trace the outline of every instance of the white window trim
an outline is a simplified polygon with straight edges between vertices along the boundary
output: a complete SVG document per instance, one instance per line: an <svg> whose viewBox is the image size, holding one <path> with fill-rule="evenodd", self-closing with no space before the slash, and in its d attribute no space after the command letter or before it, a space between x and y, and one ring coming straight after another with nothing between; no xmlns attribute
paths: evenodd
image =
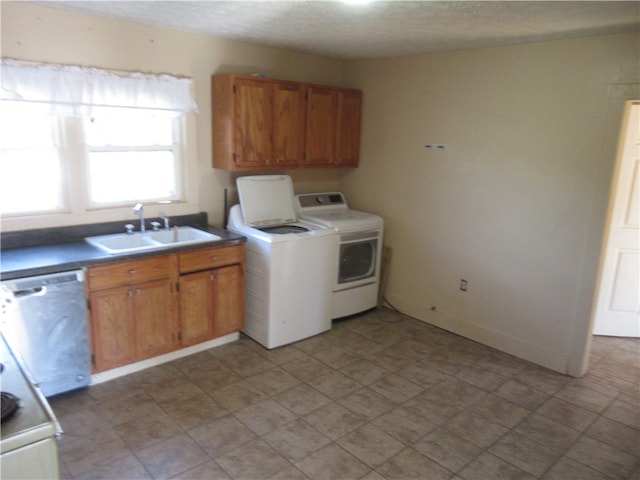
<svg viewBox="0 0 640 480"><path fill-rule="evenodd" d="M174 77L166 75L154 75L125 72L117 72L83 67L52 65L35 65L24 62L2 59L2 94L0 98L27 100L22 90L11 87L12 77L5 75L7 66L18 66L29 69L36 68L49 74L53 71L59 72L70 69L86 72L97 72L113 79L134 78L146 80L162 79L156 84L166 86L166 80L177 80L182 93L187 92L187 96L181 94L177 96L183 100L179 109L156 106L160 109L176 111L181 115L179 119L181 125L176 134L181 135L178 150L178 176L179 186L182 190L182 200L169 203L163 201L145 203L147 218L164 214L171 216L197 213L200 209L198 203L198 168L195 132L196 128L195 115L197 108L192 96L192 79ZM80 135L82 128L78 125L69 127L69 122L62 122L66 124L63 133L63 147L70 156L63 163L63 180L66 184L63 193L65 206L63 211L52 213L5 217L0 218L0 231L10 231L104 222L135 218L132 214L132 205L104 207L95 207L88 205L88 183L85 182L87 171L83 141L69 141L69 136ZM91 105L84 102L80 105L74 105L74 110L87 112L86 107ZM66 101L54 107L68 110L69 105ZM147 109L149 103L137 105ZM145 98L148 102L149 95L138 98ZM74 121L81 122L79 117ZM79 106L85 110L78 110Z"/></svg>

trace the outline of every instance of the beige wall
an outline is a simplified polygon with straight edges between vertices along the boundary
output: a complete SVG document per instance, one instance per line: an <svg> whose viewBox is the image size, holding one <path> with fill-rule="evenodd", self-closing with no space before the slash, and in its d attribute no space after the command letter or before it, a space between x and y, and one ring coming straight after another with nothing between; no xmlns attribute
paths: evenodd
<svg viewBox="0 0 640 480"><path fill-rule="evenodd" d="M191 116L188 120L192 126L188 154L189 175L188 182L189 203L170 207L147 206L147 216L155 215L165 209L169 215L202 211L208 212L211 224L223 225L224 188L229 189L229 199L235 200L235 176L211 167L211 116L210 75L218 73L248 73L261 72L273 77L340 86L351 86L343 82L344 63L336 60L166 29L72 13L21 2L2 2L0 4L1 35L0 52L3 57L42 62L96 66L110 69L164 73L193 77L199 113ZM86 223L135 218L129 208L116 211L76 212L72 215L43 217L37 219L14 221L2 218L2 229L6 231L78 223ZM298 191L337 190L341 173L331 170L291 171Z"/></svg>
<svg viewBox="0 0 640 480"><path fill-rule="evenodd" d="M350 67L350 81L365 91L361 167L343 179L342 188L353 206L381 214L386 220L386 243L394 249L386 297L401 311L561 371L579 374L589 326L591 302L623 98L638 90L638 35L629 34L499 48L470 50L391 59L354 62ZM423 146L428 143L447 144L445 151L429 151ZM468 280L468 292L459 291L460 278Z"/></svg>
<svg viewBox="0 0 640 480"><path fill-rule="evenodd" d="M175 206L174 214L184 210L207 211L213 224L222 225L224 188L233 195L235 175L211 168L209 75L226 72L263 72L274 77L363 88L364 100L361 167L353 171L311 170L292 172L297 192L343 189L352 207L379 213L386 219L386 243L394 249L386 296L406 313L560 371L580 374L588 335L592 295L623 99L638 92L638 35L617 35L499 48L462 51L380 60L345 62L213 38L63 12L24 3L1 2L2 56L37 61L91 65L115 69L162 72L193 77L200 113L190 120L196 131L190 143L190 205ZM107 214L100 212L74 216L74 223L133 218L128 210ZM425 143L447 144L445 151L425 150ZM467 293L457 290L460 277L469 281ZM62 220L40 219L41 227ZM3 222L2 228L25 228Z"/></svg>

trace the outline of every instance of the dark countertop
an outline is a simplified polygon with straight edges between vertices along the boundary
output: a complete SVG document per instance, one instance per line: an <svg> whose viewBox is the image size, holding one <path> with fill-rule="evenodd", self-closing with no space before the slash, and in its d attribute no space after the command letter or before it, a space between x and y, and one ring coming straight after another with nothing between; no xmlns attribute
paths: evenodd
<svg viewBox="0 0 640 480"><path fill-rule="evenodd" d="M174 247L169 247L155 250L111 255L98 248L91 245L84 241L84 237L88 236L122 232L122 222L90 226L49 229L31 232L11 232L10 238L5 239L6 234L2 234L2 250L0 256L0 280L9 280L24 277L54 273L78 269L96 264L154 256L199 248L237 244L246 242L246 238L242 236L217 227L206 225L206 215L201 214L194 219L194 216L176 217L172 225L193 226L217 235L222 239Z"/></svg>

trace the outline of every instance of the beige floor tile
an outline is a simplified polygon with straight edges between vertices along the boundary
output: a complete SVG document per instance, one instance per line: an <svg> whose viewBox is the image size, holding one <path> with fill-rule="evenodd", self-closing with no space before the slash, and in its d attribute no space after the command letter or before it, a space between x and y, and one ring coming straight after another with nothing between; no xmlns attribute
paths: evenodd
<svg viewBox="0 0 640 480"><path fill-rule="evenodd" d="M600 417L590 426L586 432L587 435L625 452L640 458L640 430L629 427L616 421L611 420L607 418Z"/></svg>
<svg viewBox="0 0 640 480"><path fill-rule="evenodd" d="M353 431L338 439L336 443L369 466L374 468L380 465L399 452L404 448L404 444L387 433L371 424L367 424Z"/></svg>
<svg viewBox="0 0 640 480"><path fill-rule="evenodd" d="M233 479L249 479L256 480L265 479L290 466L290 464L287 460L261 439L256 439L227 453L217 458L216 463L222 467Z"/></svg>
<svg viewBox="0 0 640 480"><path fill-rule="evenodd" d="M588 426L592 424L597 417L596 413L592 412L560 398L553 397L550 398L536 410L536 413L544 416L576 430L580 431L584 431Z"/></svg>
<svg viewBox="0 0 640 480"><path fill-rule="evenodd" d="M432 480L448 480L451 476L451 472L447 470L440 465L411 448L406 448L376 469L387 479L399 479L408 480L412 479L419 480L427 479Z"/></svg>
<svg viewBox="0 0 640 480"><path fill-rule="evenodd" d="M138 458L155 479L167 479L179 473L209 461L209 457L192 439L185 435L181 435L156 444L152 446L140 451L136 454Z"/></svg>
<svg viewBox="0 0 640 480"><path fill-rule="evenodd" d="M466 410L458 415L446 422L443 426L449 430L483 448L487 448L491 445L506 433L508 429L484 416L471 411Z"/></svg>
<svg viewBox="0 0 640 480"><path fill-rule="evenodd" d="M438 428L427 435L415 443L413 447L439 464L453 472L457 472L483 452L482 449L476 445L453 433L443 428Z"/></svg>
<svg viewBox="0 0 640 480"><path fill-rule="evenodd" d="M228 410L233 411L238 410L250 405L266 399L268 396L252 384L245 380L240 381L220 388L210 394L220 405Z"/></svg>
<svg viewBox="0 0 640 480"><path fill-rule="evenodd" d="M303 419L321 433L333 440L334 440L352 431L366 423L364 418L352 412L346 408L335 402L332 402L304 416Z"/></svg>
<svg viewBox="0 0 640 480"><path fill-rule="evenodd" d="M390 434L405 444L412 444L436 428L436 425L420 415L405 407L398 407L374 419L371 423L381 429Z"/></svg>
<svg viewBox="0 0 640 480"><path fill-rule="evenodd" d="M423 392L423 388L403 377L394 374L390 374L383 377L369 385L369 388L375 392L398 404L403 403Z"/></svg>
<svg viewBox="0 0 640 480"><path fill-rule="evenodd" d="M250 429L232 415L228 415L223 417L199 426L188 431L189 436L195 440L199 446L207 452L212 457L217 457L256 438L256 436Z"/></svg>
<svg viewBox="0 0 640 480"><path fill-rule="evenodd" d="M545 480L567 480L571 479L588 480L610 480L612 478L568 457L562 457L542 478Z"/></svg>
<svg viewBox="0 0 640 480"><path fill-rule="evenodd" d="M354 392L363 387L363 385L344 374L336 370L334 370L308 381L309 384L322 393L333 400L338 399Z"/></svg>
<svg viewBox="0 0 640 480"><path fill-rule="evenodd" d="M540 444L559 452L563 452L576 441L580 434L577 430L572 429L541 415L533 414L520 423L515 429L515 431L535 441Z"/></svg>
<svg viewBox="0 0 640 480"><path fill-rule="evenodd" d="M566 455L571 458L615 479L623 479L627 477L637 465L638 458L617 449L607 444L587 436L583 436L567 451Z"/></svg>
<svg viewBox="0 0 640 480"><path fill-rule="evenodd" d="M248 376L247 381L254 385L261 391L270 396L280 393L287 390L300 383L302 381L284 370L280 368L275 368L249 377Z"/></svg>
<svg viewBox="0 0 640 480"><path fill-rule="evenodd" d="M79 480L117 479L138 480L151 480L153 478L139 460L133 455L129 455L124 457L102 463L92 470L74 477Z"/></svg>
<svg viewBox="0 0 640 480"><path fill-rule="evenodd" d="M477 458L464 468L459 474L463 479L468 480L534 480L535 477L507 462L489 453L484 453Z"/></svg>
<svg viewBox="0 0 640 480"><path fill-rule="evenodd" d="M612 402L617 395L617 392L612 392L606 393L595 389L595 385L591 384L590 386L575 382L567 385L556 393L557 397L568 401L588 410L598 413L602 413Z"/></svg>
<svg viewBox="0 0 640 480"><path fill-rule="evenodd" d="M283 407L272 399L267 399L234 412L234 416L240 420L254 432L258 435L264 435L281 426L291 422L297 418L295 414Z"/></svg>
<svg viewBox="0 0 640 480"><path fill-rule="evenodd" d="M184 430L169 416L161 410L138 417L115 427L116 431L132 450L140 450L169 438L182 434Z"/></svg>
<svg viewBox="0 0 640 480"><path fill-rule="evenodd" d="M530 411L523 407L493 394L488 394L470 407L472 411L481 414L506 427L512 428L530 414Z"/></svg>
<svg viewBox="0 0 640 480"><path fill-rule="evenodd" d="M529 410L534 410L547 400L549 395L543 392L534 389L516 379L513 379L496 388L495 395L519 405Z"/></svg>
<svg viewBox="0 0 640 480"><path fill-rule="evenodd" d="M354 480L360 478L372 470L368 466L345 450L333 443L332 443L317 451L295 464L297 468L303 472L310 480Z"/></svg>
<svg viewBox="0 0 640 480"><path fill-rule="evenodd" d="M370 480L411 478L465 480L533 479L546 480L638 480L640 476L640 340L595 338L591 370L580 379L564 376L384 308L340 321L327 333L270 351L243 334L238 341L85 389L50 399L66 433L57 442L62 478L72 480L96 478L164 478L240 480L270 478L285 480Z"/></svg>
<svg viewBox="0 0 640 480"><path fill-rule="evenodd" d="M390 410L396 406L393 402L370 389L365 387L339 400L340 404L354 413L368 420L371 420Z"/></svg>
<svg viewBox="0 0 640 480"><path fill-rule="evenodd" d="M180 402L174 402L161 405L162 409L184 429L190 429L226 415L230 412L208 395L202 393L190 397Z"/></svg>
<svg viewBox="0 0 640 480"><path fill-rule="evenodd" d="M364 385L368 385L388 374L388 371L379 366L374 364L368 360L362 358L342 367L340 371L356 381Z"/></svg>
<svg viewBox="0 0 640 480"><path fill-rule="evenodd" d="M283 456L293 462L300 460L332 442L329 438L322 434L302 420L298 419L270 432L262 438Z"/></svg>
<svg viewBox="0 0 640 480"><path fill-rule="evenodd" d="M490 448L489 452L498 457L535 476L538 477L548 470L560 457L560 453L545 447L522 435L515 432L511 432L503 437Z"/></svg>
<svg viewBox="0 0 640 480"><path fill-rule="evenodd" d="M213 459L182 472L170 478L173 480L231 480L231 478ZM124 479L125 477L120 477Z"/></svg>
<svg viewBox="0 0 640 480"><path fill-rule="evenodd" d="M273 397L276 401L289 410L299 416L305 415L331 402L331 399L312 387L306 384L301 384L292 388Z"/></svg>

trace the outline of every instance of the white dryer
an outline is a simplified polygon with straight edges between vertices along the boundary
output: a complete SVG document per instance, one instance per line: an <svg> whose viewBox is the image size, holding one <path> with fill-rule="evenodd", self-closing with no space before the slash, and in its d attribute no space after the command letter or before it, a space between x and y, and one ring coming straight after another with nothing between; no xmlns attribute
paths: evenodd
<svg viewBox="0 0 640 480"><path fill-rule="evenodd" d="M380 216L373 214L350 209L342 193L336 192L303 194L296 195L296 208L300 219L309 222L314 225L332 228L336 233L336 254L334 258L335 274L332 283L332 320L362 312L377 306L380 277L384 222Z"/></svg>
<svg viewBox="0 0 640 480"><path fill-rule="evenodd" d="M236 181L240 203L231 207L227 229L247 237L245 286L246 290L244 333L268 348L273 348L297 341L331 329L331 301L332 283L335 273L335 265L332 260L336 255L335 233L331 228L297 220L291 178L285 175L240 176Z"/></svg>

